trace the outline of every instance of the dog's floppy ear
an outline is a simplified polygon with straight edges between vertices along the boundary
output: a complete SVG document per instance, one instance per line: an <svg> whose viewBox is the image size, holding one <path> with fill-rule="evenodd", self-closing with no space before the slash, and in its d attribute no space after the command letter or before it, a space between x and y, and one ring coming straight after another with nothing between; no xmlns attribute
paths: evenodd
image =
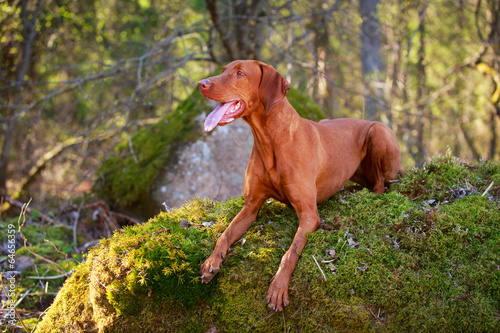
<svg viewBox="0 0 500 333"><path fill-rule="evenodd" d="M268 114L271 108L285 97L287 92L290 88L289 84L285 78L277 71L271 66L263 63L259 63L262 73L261 81L259 87L259 95L262 101L265 108L266 115Z"/></svg>

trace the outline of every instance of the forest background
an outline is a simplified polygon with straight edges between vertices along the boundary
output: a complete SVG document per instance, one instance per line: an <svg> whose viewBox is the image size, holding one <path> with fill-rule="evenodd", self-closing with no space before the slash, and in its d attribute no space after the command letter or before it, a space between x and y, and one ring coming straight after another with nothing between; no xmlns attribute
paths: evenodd
<svg viewBox="0 0 500 333"><path fill-rule="evenodd" d="M234 59L256 59L271 64L287 78L291 85L307 95L331 118L348 117L379 120L391 126L396 133L402 149L404 169L422 165L431 155L450 154L465 159L499 159L500 73L500 2L493 0L443 0L429 1L363 0L356 1L192 0L140 0L136 1L62 0L1 0L0 9L0 195L33 198L39 203L70 200L90 191L99 162L114 152L115 144L128 140L139 129L156 122L169 113L195 89L197 81L212 74L221 66Z"/></svg>

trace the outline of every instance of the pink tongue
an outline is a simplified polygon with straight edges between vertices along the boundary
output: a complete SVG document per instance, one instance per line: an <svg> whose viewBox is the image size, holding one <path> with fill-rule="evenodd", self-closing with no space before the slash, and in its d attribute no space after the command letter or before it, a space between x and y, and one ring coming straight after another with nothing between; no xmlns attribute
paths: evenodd
<svg viewBox="0 0 500 333"><path fill-rule="evenodd" d="M215 128L222 118L226 112L234 103L220 103L207 117L204 124L204 130L208 132Z"/></svg>

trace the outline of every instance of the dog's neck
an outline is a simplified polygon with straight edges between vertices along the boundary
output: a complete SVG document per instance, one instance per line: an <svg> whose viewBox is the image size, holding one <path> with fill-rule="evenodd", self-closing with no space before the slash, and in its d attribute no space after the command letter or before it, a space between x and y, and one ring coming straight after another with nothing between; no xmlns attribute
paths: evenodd
<svg viewBox="0 0 500 333"><path fill-rule="evenodd" d="M273 106L267 115L266 115L264 106L261 106L249 115L242 118L250 125L254 138L254 148L261 158L267 171L270 172L275 168L275 152L276 144L281 144L291 139L296 125L300 124L302 119L300 116L285 97L279 102Z"/></svg>

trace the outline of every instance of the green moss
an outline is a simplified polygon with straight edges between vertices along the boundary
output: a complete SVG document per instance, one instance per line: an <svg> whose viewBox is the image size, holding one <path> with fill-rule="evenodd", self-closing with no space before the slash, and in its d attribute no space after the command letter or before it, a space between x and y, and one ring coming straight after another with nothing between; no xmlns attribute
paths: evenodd
<svg viewBox="0 0 500 333"><path fill-rule="evenodd" d="M316 121L326 118L326 116L322 110L309 98L305 95L301 93L295 88L290 88L287 94L288 99L291 104L302 117Z"/></svg>
<svg viewBox="0 0 500 333"><path fill-rule="evenodd" d="M66 282L41 324L38 332L58 331L68 327L83 333L83 327L99 329L104 332L206 332L212 325L220 332L298 332L337 331L354 332L377 331L418 331L425 332L476 331L500 331L500 268L500 195L491 189L489 195L481 196L499 169L500 163L465 163L449 158L436 158L426 168L412 170L383 195L374 195L366 190L356 191L343 190L317 208L326 225L336 225L335 229L324 228L310 235L290 282L290 304L283 313L268 312L265 299L269 281L274 274L297 229L298 221L292 208L272 200L264 204L256 221L242 239L234 244L219 273L209 285L202 285L197 274L200 265L212 250L216 240L243 205L242 197L216 203L197 199L168 214L162 213L144 224L126 228L92 250L87 259ZM183 218L193 225L187 229L181 228L179 224ZM213 227L203 227L204 221L214 221ZM326 280L312 257L317 258ZM441 191L428 185L440 186Z"/></svg>
<svg viewBox="0 0 500 333"><path fill-rule="evenodd" d="M119 208L142 207L145 211L151 203L150 196L150 188L166 165L177 161L177 151L189 142L193 142L203 137L204 133L200 123L196 118L204 112L209 113L207 102L197 89L174 111L165 117L156 124L140 130L131 138L133 150L136 156L133 155L128 138L116 147L115 154L105 159L99 167L97 180L93 190L101 197ZM290 89L287 96L300 115L306 118L317 120L325 118L324 113L308 98L295 89Z"/></svg>
<svg viewBox="0 0 500 333"><path fill-rule="evenodd" d="M116 154L104 160L98 171L98 177L94 189L99 196L122 208L135 204L146 205L149 197L149 189L164 165L170 162L175 162L177 149L187 143L201 137L202 129L195 119L205 107L205 101L202 95L195 90L175 111L168 115L156 124L140 130L131 139L133 149L135 157L130 148L128 139L116 147Z"/></svg>
<svg viewBox="0 0 500 333"><path fill-rule="evenodd" d="M72 276L66 280L64 292L58 293L51 307L44 317L44 323L37 326L37 332L43 332L54 333L63 331L82 332L92 331L96 328L96 324L93 318L94 315L92 305L89 301L89 294L92 288L88 281L91 273L87 265L79 265L76 269ZM50 323L48 326L45 323Z"/></svg>
<svg viewBox="0 0 500 333"><path fill-rule="evenodd" d="M54 261L61 261L60 265L64 265L68 269L70 265L65 259L64 255L71 252L73 244L72 233L68 227L62 224L53 226L53 225L34 223L27 223L21 226L21 231L27 241L26 246L19 247L16 252L16 256L28 256L32 257L31 252L33 252L47 259ZM53 275L61 274L51 265L47 265L45 260L35 257L35 264L41 265L44 270L47 269L52 273L57 272ZM24 272L24 275L36 275L36 273L32 266L30 269ZM16 226L16 233L18 233L18 226L17 221L13 224ZM56 247L60 254L55 249ZM17 239L21 238L19 235Z"/></svg>
<svg viewBox="0 0 500 333"><path fill-rule="evenodd" d="M468 184L475 185L480 182L484 182L484 178L478 178L477 174L473 172L476 167L469 164L464 164L452 157L437 157L432 159L420 169L414 168L407 172L406 176L398 183L394 185L395 190L405 191L405 194L424 200L433 199L439 201L443 201L452 199L461 195L468 189Z"/></svg>

